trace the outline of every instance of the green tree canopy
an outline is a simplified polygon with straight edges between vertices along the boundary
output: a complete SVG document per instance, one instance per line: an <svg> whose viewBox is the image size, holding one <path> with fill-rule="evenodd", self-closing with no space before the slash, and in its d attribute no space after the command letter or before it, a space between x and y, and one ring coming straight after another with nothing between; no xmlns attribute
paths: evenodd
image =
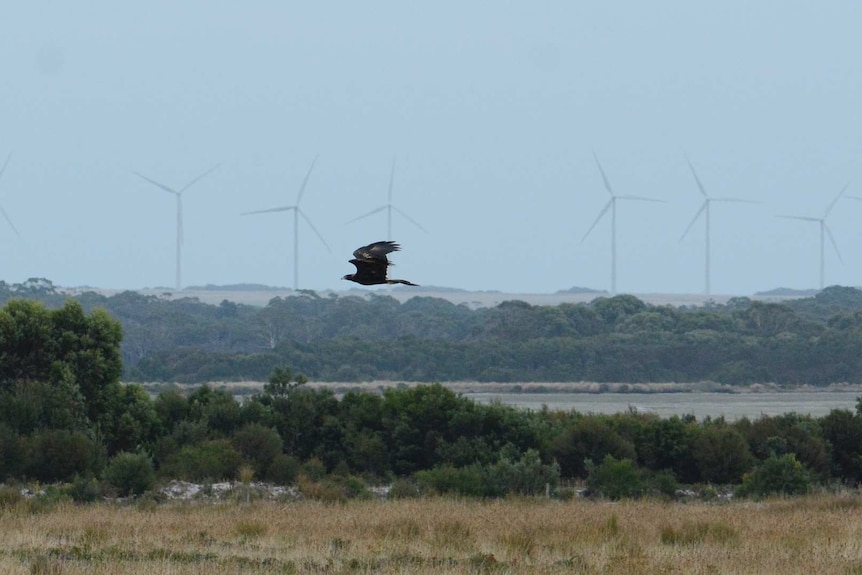
<svg viewBox="0 0 862 575"><path fill-rule="evenodd" d="M120 349L122 333L120 324L101 309L95 309L87 316L80 302L69 300L60 308L50 310L41 303L33 300L11 300L0 311L0 391L7 399L33 390L32 384L48 384L50 391L47 398L43 392L38 394L43 402L51 402L54 394L65 399L69 422L77 422L79 410L95 427L105 426L112 400L119 394L122 367ZM49 425L48 419L56 423L56 412L54 417L42 417L42 424ZM62 427L74 427L71 423Z"/></svg>

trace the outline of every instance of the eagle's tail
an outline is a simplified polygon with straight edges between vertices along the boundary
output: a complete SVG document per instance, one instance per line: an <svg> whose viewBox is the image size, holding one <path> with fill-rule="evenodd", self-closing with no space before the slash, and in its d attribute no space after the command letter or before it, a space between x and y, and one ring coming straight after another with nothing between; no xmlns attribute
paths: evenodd
<svg viewBox="0 0 862 575"><path fill-rule="evenodd" d="M405 285L419 287L418 284L413 283L409 281L401 279L388 279L387 278L386 283L391 284L403 284Z"/></svg>

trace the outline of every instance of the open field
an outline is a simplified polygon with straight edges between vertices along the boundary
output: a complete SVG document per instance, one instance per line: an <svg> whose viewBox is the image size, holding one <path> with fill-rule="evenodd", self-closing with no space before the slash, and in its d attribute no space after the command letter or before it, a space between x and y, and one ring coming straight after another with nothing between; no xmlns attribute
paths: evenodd
<svg viewBox="0 0 862 575"><path fill-rule="evenodd" d="M575 499L569 502L538 500L459 501L440 499L352 502L338 506L311 502L292 503L119 505L101 504L79 507L67 504L35 512L22 503L0 511L0 574L175 574L354 573L405 574L548 573L681 574L855 574L862 573L862 499L857 495L818 495L800 499L720 504L643 501L611 503Z"/></svg>

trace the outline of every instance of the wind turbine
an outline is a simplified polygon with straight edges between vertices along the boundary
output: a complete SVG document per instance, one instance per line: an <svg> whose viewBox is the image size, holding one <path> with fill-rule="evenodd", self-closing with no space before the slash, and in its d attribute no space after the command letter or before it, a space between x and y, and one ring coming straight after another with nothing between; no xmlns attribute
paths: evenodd
<svg viewBox="0 0 862 575"><path fill-rule="evenodd" d="M824 289L825 267L825 238L827 235L831 243L839 260L843 263L837 244L826 222L827 218L837 202L842 196L849 185L849 182L841 190L838 195L834 198L820 218L812 217L779 215L778 217L789 219L794 219L819 223L820 229L820 289Z"/></svg>
<svg viewBox="0 0 862 575"><path fill-rule="evenodd" d="M582 238L581 242L583 242L607 212L610 210L611 214L611 293L616 295L616 279L617 275L616 268L616 210L617 200L634 200L656 202L664 202L661 200L642 196L630 195L619 195L615 194L603 169L595 152L593 152L596 164L601 174L605 188L609 194L610 198Z"/></svg>
<svg viewBox="0 0 862 575"><path fill-rule="evenodd" d="M682 235L680 241L684 239L700 216L704 213L705 221L705 294L711 294L710 263L711 256L710 243L710 210L711 202L757 203L750 200L726 197L712 197L707 194L690 160L687 161L695 180L698 188L704 198L703 202Z"/></svg>
<svg viewBox="0 0 862 575"><path fill-rule="evenodd" d="M298 255L298 251L299 241L298 237L299 221L299 216L301 216L318 237L330 253L330 248L322 236L314 226L310 220L300 208L300 203L308 182L310 176L317 160L315 156L299 190L297 199L295 204L291 206L286 206L246 212L240 215L248 215L273 212L280 212L293 210L294 252L294 290L299 290Z"/></svg>
<svg viewBox="0 0 862 575"><path fill-rule="evenodd" d="M387 204L374 209L347 222L349 224L387 209L387 239L392 241L392 214L393 210L412 223L422 231L427 232L421 225L408 215L397 207L392 204L393 187L395 167L395 158L393 157L390 175L388 194L388 200Z"/></svg>
<svg viewBox="0 0 862 575"><path fill-rule="evenodd" d="M176 290L180 290L182 286L182 278L181 274L182 268L183 223L182 212L182 194L193 185L220 167L221 162L195 178L178 190L165 185L146 176L138 172L132 170L133 174L159 188L174 195L176 200Z"/></svg>
<svg viewBox="0 0 862 575"><path fill-rule="evenodd" d="M16 235L20 238L20 234L12 222L6 211L0 205L0 214L2 214L4 218ZM0 177L1 179L11 159L12 154L9 153L3 165L0 169Z"/></svg>

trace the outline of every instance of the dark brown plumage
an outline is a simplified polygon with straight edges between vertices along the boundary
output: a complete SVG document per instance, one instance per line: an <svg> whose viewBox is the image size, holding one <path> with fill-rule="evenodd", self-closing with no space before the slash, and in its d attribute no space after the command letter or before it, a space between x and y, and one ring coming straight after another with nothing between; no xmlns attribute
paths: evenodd
<svg viewBox="0 0 862 575"><path fill-rule="evenodd" d="M344 275L342 279L349 280L364 285L397 284L402 284L412 286L417 286L417 284L401 279L387 279L387 269L390 264L386 254L400 250L400 245L392 241L380 241L359 248L353 252L354 259L349 260L356 268L356 273Z"/></svg>

